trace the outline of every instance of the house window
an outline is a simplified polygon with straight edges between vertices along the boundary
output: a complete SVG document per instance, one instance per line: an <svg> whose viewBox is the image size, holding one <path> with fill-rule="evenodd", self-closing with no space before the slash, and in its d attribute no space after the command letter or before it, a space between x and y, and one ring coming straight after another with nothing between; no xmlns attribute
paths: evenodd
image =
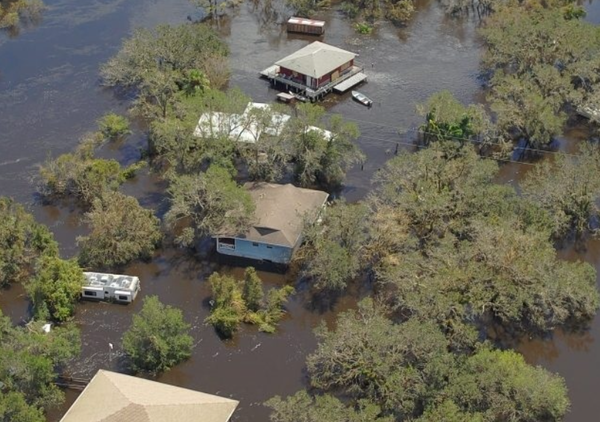
<svg viewBox="0 0 600 422"><path fill-rule="evenodd" d="M97 293L93 291L84 291L84 295L86 296L90 296L95 297L97 296Z"/></svg>
<svg viewBox="0 0 600 422"><path fill-rule="evenodd" d="M252 246L257 247L259 246L259 244L255 242L254 243L253 241Z"/></svg>
<svg viewBox="0 0 600 422"><path fill-rule="evenodd" d="M118 296L118 300L124 301L128 301L128 296L120 295Z"/></svg>
<svg viewBox="0 0 600 422"><path fill-rule="evenodd" d="M219 238L218 241L218 247L221 248L226 249L235 250L235 239L233 238Z"/></svg>

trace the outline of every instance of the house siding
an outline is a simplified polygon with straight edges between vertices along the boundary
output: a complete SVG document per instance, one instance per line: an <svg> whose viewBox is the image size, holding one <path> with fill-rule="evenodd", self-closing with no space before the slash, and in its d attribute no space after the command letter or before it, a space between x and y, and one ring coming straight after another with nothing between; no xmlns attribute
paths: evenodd
<svg viewBox="0 0 600 422"><path fill-rule="evenodd" d="M322 35L324 32L324 21L308 21L307 19L299 18L292 17L287 23L287 32L291 32L304 33L314 35ZM300 20L306 21L303 23L299 23L293 21L295 20Z"/></svg>
<svg viewBox="0 0 600 422"><path fill-rule="evenodd" d="M318 79L311 78L311 86L307 85L307 80L305 75L298 73L284 67L280 67L280 73L284 75L294 81L303 84L313 89L317 89L332 81L332 76L335 72L339 72L339 76L343 74L348 70L352 69L354 64L354 60L350 60L350 61L342 65L335 69Z"/></svg>
<svg viewBox="0 0 600 422"><path fill-rule="evenodd" d="M294 249L287 247L274 245L270 245L263 243L253 242L249 240L235 238L235 249L221 244L217 238L217 252L227 255L243 257L252 259L269 261L275 263L288 264L291 260Z"/></svg>
<svg viewBox="0 0 600 422"><path fill-rule="evenodd" d="M295 82L300 83L306 85L306 76L302 74L283 67L280 68L280 73L284 75L288 78Z"/></svg>

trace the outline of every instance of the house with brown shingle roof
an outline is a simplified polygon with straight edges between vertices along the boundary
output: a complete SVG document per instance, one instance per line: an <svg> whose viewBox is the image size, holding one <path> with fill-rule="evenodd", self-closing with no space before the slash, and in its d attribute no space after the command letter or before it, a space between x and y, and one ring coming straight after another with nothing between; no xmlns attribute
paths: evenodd
<svg viewBox="0 0 600 422"><path fill-rule="evenodd" d="M61 420L61 422L228 422L239 402L234 400L131 376L100 369Z"/></svg>
<svg viewBox="0 0 600 422"><path fill-rule="evenodd" d="M328 198L328 193L321 191L296 187L291 184L277 184L261 182L257 183L247 183L245 187L251 196L256 206L255 213L256 221L248 231L241 235L216 235L217 251L223 254L285 264L289 263L296 248L300 245L302 238L302 233L305 223L315 221L319 216Z"/></svg>

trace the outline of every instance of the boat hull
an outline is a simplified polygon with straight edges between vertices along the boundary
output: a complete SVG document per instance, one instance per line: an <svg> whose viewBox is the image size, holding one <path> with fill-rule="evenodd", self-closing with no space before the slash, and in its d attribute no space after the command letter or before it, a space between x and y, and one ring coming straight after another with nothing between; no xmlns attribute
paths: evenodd
<svg viewBox="0 0 600 422"><path fill-rule="evenodd" d="M367 107L371 107L373 103L373 101L364 95L356 91L352 91L352 98L356 101Z"/></svg>

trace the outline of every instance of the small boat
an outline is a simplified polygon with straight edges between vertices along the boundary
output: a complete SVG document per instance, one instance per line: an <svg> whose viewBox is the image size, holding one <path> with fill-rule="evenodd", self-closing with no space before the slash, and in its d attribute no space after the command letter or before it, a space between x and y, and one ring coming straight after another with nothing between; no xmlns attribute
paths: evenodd
<svg viewBox="0 0 600 422"><path fill-rule="evenodd" d="M290 96L291 95L299 101L303 102L307 102L308 100L308 98L297 93L291 92L293 91L289 91Z"/></svg>
<svg viewBox="0 0 600 422"><path fill-rule="evenodd" d="M352 91L352 95L353 99L364 105L368 107L371 107L373 103L374 102L363 94L357 91Z"/></svg>

